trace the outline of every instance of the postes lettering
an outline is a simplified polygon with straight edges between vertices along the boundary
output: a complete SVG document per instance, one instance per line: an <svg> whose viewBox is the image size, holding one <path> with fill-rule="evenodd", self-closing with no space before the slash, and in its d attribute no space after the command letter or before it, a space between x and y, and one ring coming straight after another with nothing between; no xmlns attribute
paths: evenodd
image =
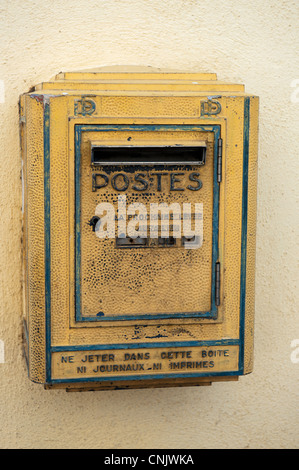
<svg viewBox="0 0 299 470"><path fill-rule="evenodd" d="M166 187L167 187L169 191L185 191L183 190L197 191L202 188L202 182L200 178L200 174L197 172L193 172L189 174L188 183L184 185L183 180L184 172L173 172L161 173L157 172L147 176L145 173L136 173L132 179L125 173L117 173L112 176L105 173L92 173L92 190L95 191L105 187L110 183L114 190L122 192L132 188L135 191L145 191L149 189L158 191L162 191L162 185L165 191Z"/></svg>

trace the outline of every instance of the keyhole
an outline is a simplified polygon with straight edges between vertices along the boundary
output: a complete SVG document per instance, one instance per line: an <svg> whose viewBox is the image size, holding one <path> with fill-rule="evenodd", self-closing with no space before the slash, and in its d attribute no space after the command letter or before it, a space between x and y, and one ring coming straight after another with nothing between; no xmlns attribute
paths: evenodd
<svg viewBox="0 0 299 470"><path fill-rule="evenodd" d="M95 232L95 228L97 223L100 219L99 217L95 216L93 216L90 220L88 224L92 227L92 231Z"/></svg>

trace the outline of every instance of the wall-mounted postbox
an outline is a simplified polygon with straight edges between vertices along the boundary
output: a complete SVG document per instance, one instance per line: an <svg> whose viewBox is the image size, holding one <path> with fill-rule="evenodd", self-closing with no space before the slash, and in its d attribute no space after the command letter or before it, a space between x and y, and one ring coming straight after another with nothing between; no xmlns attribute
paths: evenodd
<svg viewBox="0 0 299 470"><path fill-rule="evenodd" d="M104 69L92 71L61 73L51 81L39 85L20 99L21 142L23 163L24 213L24 341L30 379L47 387L84 390L209 384L214 381L233 380L252 371L253 342L258 98L244 93L244 86L219 82L214 74L172 72L150 69Z"/></svg>

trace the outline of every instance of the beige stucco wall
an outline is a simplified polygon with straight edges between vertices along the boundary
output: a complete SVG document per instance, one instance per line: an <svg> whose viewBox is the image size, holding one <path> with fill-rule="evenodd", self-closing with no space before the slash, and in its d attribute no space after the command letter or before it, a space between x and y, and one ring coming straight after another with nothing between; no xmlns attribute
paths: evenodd
<svg viewBox="0 0 299 470"><path fill-rule="evenodd" d="M299 354L295 350L296 340L299 336L297 279L298 235L298 211L295 207L295 200L298 195L298 144L299 94L293 86L299 87L298 51L299 47L298 20L299 10L298 1L218 0L203 2L196 0L39 0L0 0L0 202L1 212L0 257L0 340L4 341L6 363L0 363L0 448L39 448L49 447L102 448L281 448L298 447L298 394ZM215 384L211 387L77 393L61 391L44 391L42 387L28 381L21 349L21 189L18 126L18 96L33 85L49 78L58 72L112 64L148 65L193 71L216 72L220 80L245 83L247 91L260 96L260 124L256 291L255 354L255 372L235 383Z"/></svg>

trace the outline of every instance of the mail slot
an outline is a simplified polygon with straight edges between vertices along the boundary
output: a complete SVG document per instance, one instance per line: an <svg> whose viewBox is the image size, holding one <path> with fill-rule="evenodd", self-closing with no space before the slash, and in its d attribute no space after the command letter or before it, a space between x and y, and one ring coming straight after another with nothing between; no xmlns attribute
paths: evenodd
<svg viewBox="0 0 299 470"><path fill-rule="evenodd" d="M215 381L233 381L253 370L254 283L258 98L244 92L244 86L219 82L214 74L171 72L152 69L103 69L93 71L61 73L52 80L38 85L20 98L20 124L24 196L23 211L24 349L30 379L48 389L97 390L210 384Z"/></svg>
<svg viewBox="0 0 299 470"><path fill-rule="evenodd" d="M186 165L203 165L205 162L205 154L206 148L203 144L202 146L162 146L158 147L150 146L146 147L128 146L92 147L92 165L108 165L119 164L121 163L125 165L179 165L177 164Z"/></svg>

